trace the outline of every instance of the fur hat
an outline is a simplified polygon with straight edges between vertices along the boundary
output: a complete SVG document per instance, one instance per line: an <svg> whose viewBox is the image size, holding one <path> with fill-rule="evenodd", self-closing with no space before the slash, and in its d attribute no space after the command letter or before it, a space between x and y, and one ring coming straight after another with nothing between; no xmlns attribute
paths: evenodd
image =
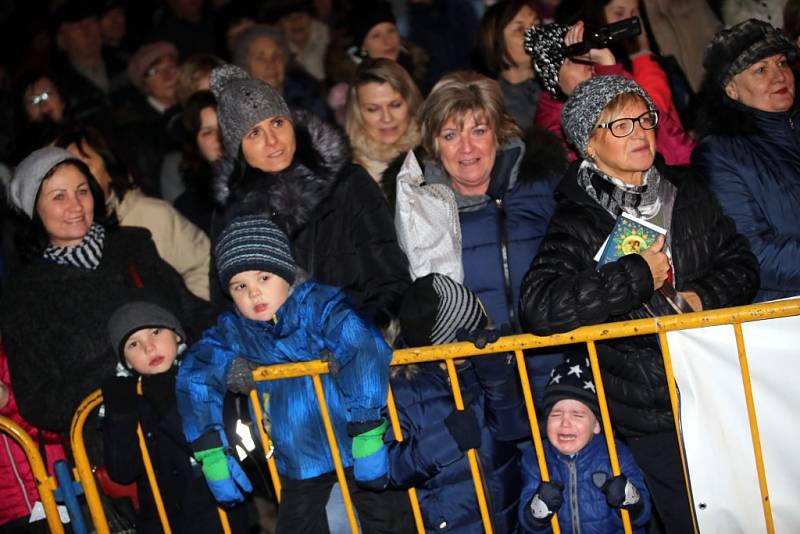
<svg viewBox="0 0 800 534"><path fill-rule="evenodd" d="M243 137L252 127L271 116L284 116L290 119L290 112L286 103L279 93L262 81L253 79L242 69L234 65L225 64L213 69L210 75L210 89L216 98L218 119L226 154L236 160Z"/></svg>
<svg viewBox="0 0 800 534"><path fill-rule="evenodd" d="M142 46L135 52L128 65L127 74L131 84L141 91L143 90L145 78L148 70L164 56L172 57L177 63L179 56L178 50L175 45L168 41L159 41L146 44Z"/></svg>
<svg viewBox="0 0 800 534"><path fill-rule="evenodd" d="M576 147L583 158L588 157L586 152L590 135L603 109L618 95L626 93L633 93L643 97L649 109L654 110L658 108L644 89L634 81L618 75L602 75L593 77L579 84L566 102L561 115L562 128L567 139L572 145Z"/></svg>
<svg viewBox="0 0 800 534"><path fill-rule="evenodd" d="M798 47L780 31L767 23L756 19L749 19L717 33L704 51L703 63L708 79L713 83L715 87L724 88L733 77L761 59L777 54L784 53L790 61L796 60L798 53Z"/></svg>
<svg viewBox="0 0 800 534"><path fill-rule="evenodd" d="M378 24L385 22L396 24L396 20L390 3L383 0L373 0L363 1L356 1L348 19L349 26L354 45L359 48L363 47L364 40L371 29Z"/></svg>
<svg viewBox="0 0 800 534"><path fill-rule="evenodd" d="M175 332L180 338L180 342L186 342L186 334L178 319L170 312L162 307L150 302L140 301L134 301L122 305L113 312L108 322L107 327L110 342L124 368L127 367L124 352L124 346L128 338L135 332L144 328L166 328Z"/></svg>
<svg viewBox="0 0 800 534"><path fill-rule="evenodd" d="M34 151L25 158L16 168L8 189L9 197L14 206L26 213L28 217L33 218L36 200L43 179L55 166L66 161L80 161L71 153L65 149L56 147L44 147Z"/></svg>
<svg viewBox="0 0 800 534"><path fill-rule="evenodd" d="M458 332L463 329L470 332L476 329L486 327L488 320L482 305L477 297L467 288L445 275L434 273L416 279L405 293L400 306L399 317L403 338L409 346L423 346L444 344L456 341Z"/></svg>
<svg viewBox="0 0 800 534"><path fill-rule="evenodd" d="M215 246L215 254L217 270L223 289L227 290L231 278L241 272L253 270L270 272L286 280L291 285L295 280L296 266L287 237L270 219L257 215L237 217L223 230Z"/></svg>
<svg viewBox="0 0 800 534"><path fill-rule="evenodd" d="M564 39L569 29L568 25L557 23L550 23L529 28L525 34L524 49L531 57L531 61L537 74L543 85L554 97L562 95L558 82L560 69L566 57Z"/></svg>
<svg viewBox="0 0 800 534"><path fill-rule="evenodd" d="M544 415L547 416L555 404L560 400L569 399L577 400L585 404L600 420L600 411L594 382L588 359L582 362L578 359L569 357L551 371L549 380L545 388L543 398L543 405Z"/></svg>

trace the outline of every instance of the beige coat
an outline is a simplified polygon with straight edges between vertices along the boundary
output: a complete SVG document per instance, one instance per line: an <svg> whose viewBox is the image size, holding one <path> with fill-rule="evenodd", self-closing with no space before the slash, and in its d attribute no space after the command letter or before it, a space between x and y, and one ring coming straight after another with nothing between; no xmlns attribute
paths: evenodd
<svg viewBox="0 0 800 534"><path fill-rule="evenodd" d="M128 191L120 203L112 191L106 203L110 210L114 210L122 226L136 226L145 228L150 231L160 256L182 276L188 289L199 297L209 301L209 279L210 241L204 233L176 210L172 205L161 199L146 196L139 190Z"/></svg>

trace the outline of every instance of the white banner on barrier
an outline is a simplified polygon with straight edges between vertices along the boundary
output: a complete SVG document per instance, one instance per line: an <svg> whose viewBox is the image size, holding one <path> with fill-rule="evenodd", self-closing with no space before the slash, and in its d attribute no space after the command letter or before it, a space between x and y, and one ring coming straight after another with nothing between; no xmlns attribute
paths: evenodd
<svg viewBox="0 0 800 534"><path fill-rule="evenodd" d="M701 534L749 534L767 532L760 494L733 326L720 326L700 329L668 333L669 346L681 399L681 423L698 524ZM789 317L742 324L771 505L776 534L795 534L800 532L800 412L800 317Z"/></svg>

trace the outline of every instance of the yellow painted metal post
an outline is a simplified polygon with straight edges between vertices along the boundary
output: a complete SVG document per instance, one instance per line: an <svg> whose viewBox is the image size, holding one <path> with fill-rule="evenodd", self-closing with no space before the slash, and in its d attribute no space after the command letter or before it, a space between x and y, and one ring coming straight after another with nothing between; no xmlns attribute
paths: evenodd
<svg viewBox="0 0 800 534"><path fill-rule="evenodd" d="M83 431L86 420L93 409L102 402L102 395L99 389L89 395L79 406L73 418L70 430L70 437L78 480L82 485L95 529L97 534L109 534L109 528L90 463L86 453Z"/></svg>
<svg viewBox="0 0 800 534"><path fill-rule="evenodd" d="M477 452L473 449L467 450L467 456L472 476L478 502L480 512L486 534L492 534L493 530L491 517L486 500L483 483L478 464ZM462 411L465 409L460 389L458 378L452 358L446 358L447 369L450 380L456 408Z"/></svg>
<svg viewBox="0 0 800 534"><path fill-rule="evenodd" d="M56 490L57 484L54 477L48 475L45 465L39 452L37 444L23 428L7 417L0 416L0 431L5 432L23 448L31 468L45 513L49 529L52 534L63 534L64 530L60 518L53 492Z"/></svg>
<svg viewBox="0 0 800 534"><path fill-rule="evenodd" d="M358 524L353 510L353 506L342 463L336 439L330 419L322 386L320 375L315 373L311 375L316 393L333 460L337 476L341 489L349 521L353 534L359 534L359 529Z"/></svg>
<svg viewBox="0 0 800 534"><path fill-rule="evenodd" d="M257 392L254 388L250 393L250 400L256 421L255 423L258 429L261 440L271 479L275 490L276 499L280 504L281 494L281 484L274 458L270 453L269 447L270 439L263 424L263 413Z"/></svg>
<svg viewBox="0 0 800 534"><path fill-rule="evenodd" d="M604 388L601 376L598 357L594 341L587 341L587 347L594 381L600 410L602 424L608 450L613 475L617 476L621 474L618 458L617 451L610 420ZM625 534L631 534L632 530L629 512L624 509L620 510Z"/></svg>
<svg viewBox="0 0 800 534"><path fill-rule="evenodd" d="M755 459L767 530L768 534L774 534L774 522L772 516L760 438L749 371L742 330L740 323L735 323L734 327L747 409Z"/></svg>
<svg viewBox="0 0 800 534"><path fill-rule="evenodd" d="M387 406L390 420L395 438L399 443L404 440L396 409L392 391L390 386L388 393ZM417 531L420 534L424 534L424 525L415 488L411 487L408 491L410 501Z"/></svg>
<svg viewBox="0 0 800 534"><path fill-rule="evenodd" d="M539 469L542 481L550 481L550 477L546 462L540 429L533 400L532 393L523 351L521 350L514 351L517 365L518 372L520 379L527 413L530 426ZM558 522L557 514L554 514L551 520L552 529L554 534L560 534L560 526Z"/></svg>
<svg viewBox="0 0 800 534"><path fill-rule="evenodd" d="M674 375L666 332L663 331L658 334L664 362L665 374L672 408L676 435L678 440L680 454L684 478L688 499L689 510L693 510L691 515L693 526L694 534L699 534L696 516L694 512L694 504L691 487L689 482L688 471L684 450L684 446L680 426L679 407L677 390Z"/></svg>

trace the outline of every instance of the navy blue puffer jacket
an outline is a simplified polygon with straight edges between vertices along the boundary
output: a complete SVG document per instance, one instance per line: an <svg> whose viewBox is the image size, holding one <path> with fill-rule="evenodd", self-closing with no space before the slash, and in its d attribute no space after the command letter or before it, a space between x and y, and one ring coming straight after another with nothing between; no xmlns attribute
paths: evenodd
<svg viewBox="0 0 800 534"><path fill-rule="evenodd" d="M758 259L761 270L761 283L755 302L800 295L800 226L796 223L800 209L800 103L796 102L792 109L783 113L767 113L732 102L728 98L724 122L718 118L717 128L699 142L693 156L692 162L699 172L710 180L710 187L716 195L725 214L735 221L738 231L749 239L751 249Z"/></svg>

